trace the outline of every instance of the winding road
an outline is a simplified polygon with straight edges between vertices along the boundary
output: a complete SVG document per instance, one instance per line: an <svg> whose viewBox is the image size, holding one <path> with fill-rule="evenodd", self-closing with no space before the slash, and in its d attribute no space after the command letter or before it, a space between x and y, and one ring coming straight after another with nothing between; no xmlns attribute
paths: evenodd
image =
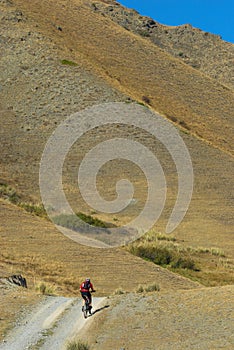
<svg viewBox="0 0 234 350"><path fill-rule="evenodd" d="M37 305L26 318L19 321L14 329L9 333L4 342L0 344L0 350L31 350L35 349L48 350L54 349L59 350L65 350L67 342L77 335L84 325L89 322L90 318L84 319L81 311L82 301L80 298L53 297L49 296ZM93 300L93 309L94 313L97 312L105 298L99 298L95 297Z"/></svg>

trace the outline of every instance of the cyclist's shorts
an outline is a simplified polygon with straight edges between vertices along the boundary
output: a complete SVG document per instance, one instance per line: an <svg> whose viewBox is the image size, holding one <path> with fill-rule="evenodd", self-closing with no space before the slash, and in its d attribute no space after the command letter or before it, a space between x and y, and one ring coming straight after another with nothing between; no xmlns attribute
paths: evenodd
<svg viewBox="0 0 234 350"><path fill-rule="evenodd" d="M88 296L89 301L91 301L91 293L89 292L81 292L82 297L85 301Z"/></svg>

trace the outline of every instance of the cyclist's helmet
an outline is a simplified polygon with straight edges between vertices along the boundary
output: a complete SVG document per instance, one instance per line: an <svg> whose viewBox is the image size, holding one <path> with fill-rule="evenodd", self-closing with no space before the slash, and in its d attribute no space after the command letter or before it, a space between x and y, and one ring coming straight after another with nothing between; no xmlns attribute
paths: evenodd
<svg viewBox="0 0 234 350"><path fill-rule="evenodd" d="M90 278L86 278L86 282L90 282Z"/></svg>

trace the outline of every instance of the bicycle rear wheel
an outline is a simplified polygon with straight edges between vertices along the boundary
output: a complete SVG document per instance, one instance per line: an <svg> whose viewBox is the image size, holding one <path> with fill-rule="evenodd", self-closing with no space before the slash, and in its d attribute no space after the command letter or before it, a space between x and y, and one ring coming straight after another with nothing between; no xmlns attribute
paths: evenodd
<svg viewBox="0 0 234 350"><path fill-rule="evenodd" d="M89 310L89 301L87 300L86 299L85 304L82 309L85 320L88 316Z"/></svg>

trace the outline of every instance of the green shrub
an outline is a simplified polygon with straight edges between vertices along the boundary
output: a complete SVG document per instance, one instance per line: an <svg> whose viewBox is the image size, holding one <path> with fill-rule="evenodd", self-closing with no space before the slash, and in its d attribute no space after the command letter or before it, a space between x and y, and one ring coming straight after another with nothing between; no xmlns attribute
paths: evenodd
<svg viewBox="0 0 234 350"><path fill-rule="evenodd" d="M0 183L0 197L4 199L8 199L11 203L16 204L20 201L20 197L17 193L15 189L11 187L4 183Z"/></svg>
<svg viewBox="0 0 234 350"><path fill-rule="evenodd" d="M88 344L83 342L79 340L80 341L72 341L68 343L67 348L66 350L89 350L90 348Z"/></svg>
<svg viewBox="0 0 234 350"><path fill-rule="evenodd" d="M153 262L158 265L165 266L169 266L173 268L180 268L187 269L196 270L195 262L191 258L186 256L182 253L178 252L174 247L170 247L158 245L154 242L152 243L147 241L142 243L134 243L127 248L129 252L142 258Z"/></svg>
<svg viewBox="0 0 234 350"><path fill-rule="evenodd" d="M156 235L157 239L158 240L162 240L175 242L176 240L176 238L175 237L168 234L162 234L160 233Z"/></svg>
<svg viewBox="0 0 234 350"><path fill-rule="evenodd" d="M71 229L75 231L84 230L88 230L88 226L85 224L88 224L94 226L98 228L107 228L114 227L114 225L108 224L97 218L92 217L91 215L87 215L83 213L79 212L79 213L71 215L65 214L61 214L53 218L54 223L61 226Z"/></svg>
<svg viewBox="0 0 234 350"><path fill-rule="evenodd" d="M78 64L72 61L71 61L64 59L62 61L61 59L61 63L64 65L75 66L79 65Z"/></svg>
<svg viewBox="0 0 234 350"><path fill-rule="evenodd" d="M97 218L93 218L91 215L87 215L83 213L79 212L76 215L82 220L87 223L93 226L105 228L109 227L108 226L106 223L101 220Z"/></svg>
<svg viewBox="0 0 234 350"><path fill-rule="evenodd" d="M46 212L43 205L41 204L35 204L26 202L22 202L20 197L17 193L15 189L11 187L6 184L2 183L0 183L0 196L1 198L9 200L12 203L22 208L28 212L32 213L38 216L45 217L47 216Z"/></svg>
<svg viewBox="0 0 234 350"><path fill-rule="evenodd" d="M194 260L193 260L189 257L178 257L178 258L174 260L171 264L171 267L174 268L179 268L193 270L197 270Z"/></svg>
<svg viewBox="0 0 234 350"><path fill-rule="evenodd" d="M26 210L26 211L34 214L38 216L43 217L47 215L43 205L41 204L34 204L30 203L20 202L19 205L21 207Z"/></svg>

